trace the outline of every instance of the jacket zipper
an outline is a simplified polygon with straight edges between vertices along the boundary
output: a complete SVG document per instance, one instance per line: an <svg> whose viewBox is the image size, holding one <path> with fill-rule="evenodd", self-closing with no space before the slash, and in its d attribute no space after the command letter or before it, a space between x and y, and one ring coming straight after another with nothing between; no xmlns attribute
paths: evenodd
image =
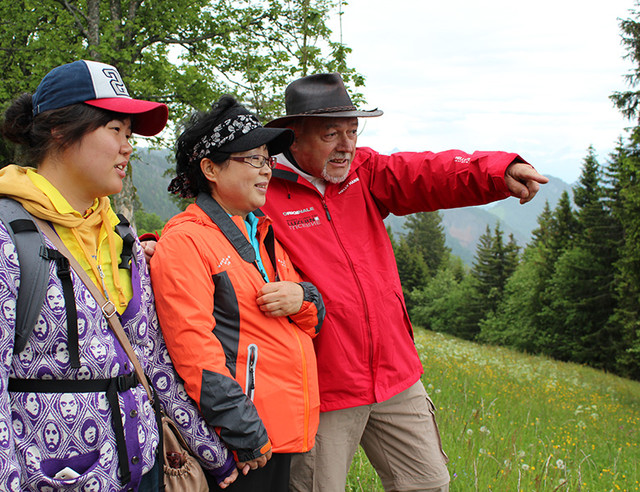
<svg viewBox="0 0 640 492"><path fill-rule="evenodd" d="M290 326L294 333L301 353L302 375L304 409L303 438L303 453L309 450L307 447L309 436L308 434L310 409L309 394L307 375L308 367L307 369L306 357L298 329L290 322Z"/></svg>
<svg viewBox="0 0 640 492"><path fill-rule="evenodd" d="M370 371L373 375L373 345L370 324L369 312L364 293L364 290L354 268L353 263L339 235L333 222L324 196L321 196L321 202L324 208L328 220L331 226L337 241L341 248L347 260L358 288L365 310L365 320L367 328L367 332L369 339L369 348L370 346L369 361ZM374 399L375 397L375 384L374 386Z"/></svg>
<svg viewBox="0 0 640 492"><path fill-rule="evenodd" d="M258 355L258 346L254 344L250 344L248 348L247 364L246 377L245 393L253 402L255 390L255 371L257 363Z"/></svg>

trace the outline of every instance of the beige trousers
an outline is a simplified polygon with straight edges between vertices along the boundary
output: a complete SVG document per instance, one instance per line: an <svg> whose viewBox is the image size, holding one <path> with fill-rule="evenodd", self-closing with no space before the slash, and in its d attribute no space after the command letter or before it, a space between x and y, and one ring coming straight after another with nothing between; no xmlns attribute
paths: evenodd
<svg viewBox="0 0 640 492"><path fill-rule="evenodd" d="M445 492L449 490L449 475L446 465L448 460L442 449L441 441L435 418L435 408L420 380L413 386L384 402L341 410L321 413L319 428L314 449L308 453L292 456L290 490L297 492L344 492L347 475L357 447L361 445L380 478L385 491L431 491Z"/></svg>

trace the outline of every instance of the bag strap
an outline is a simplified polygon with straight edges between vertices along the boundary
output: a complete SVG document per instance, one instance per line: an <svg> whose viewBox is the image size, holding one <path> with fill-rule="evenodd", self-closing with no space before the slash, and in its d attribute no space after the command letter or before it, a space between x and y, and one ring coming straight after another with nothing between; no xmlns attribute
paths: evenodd
<svg viewBox="0 0 640 492"><path fill-rule="evenodd" d="M113 331L132 363L136 374L140 382L144 387L148 395L150 401L153 402L153 395L143 370L130 342L127 337L117 315L117 311L113 302L106 300L105 296L97 287L87 274L83 268L69 251L50 224L34 216L34 220L38 225L43 234L49 239L58 250L62 254L68 259L70 265L85 285L101 307L101 309Z"/></svg>

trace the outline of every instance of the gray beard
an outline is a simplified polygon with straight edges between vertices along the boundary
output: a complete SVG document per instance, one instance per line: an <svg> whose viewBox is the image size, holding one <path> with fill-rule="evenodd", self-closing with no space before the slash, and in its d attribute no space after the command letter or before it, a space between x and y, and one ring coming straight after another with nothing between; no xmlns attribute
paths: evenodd
<svg viewBox="0 0 640 492"><path fill-rule="evenodd" d="M330 176L327 172L327 166L326 164L322 171L321 176L325 181L329 183L338 184L344 181L347 177L349 173L350 169L350 165L347 167L344 174L340 176Z"/></svg>

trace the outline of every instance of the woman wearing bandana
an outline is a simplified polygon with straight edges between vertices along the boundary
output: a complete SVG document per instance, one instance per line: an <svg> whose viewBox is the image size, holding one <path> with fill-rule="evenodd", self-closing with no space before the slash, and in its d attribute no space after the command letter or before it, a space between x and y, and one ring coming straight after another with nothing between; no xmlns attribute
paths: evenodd
<svg viewBox="0 0 640 492"><path fill-rule="evenodd" d="M324 305L317 289L312 284L302 282L283 249L274 239L270 220L257 210L264 202L274 162L270 156L288 148L294 137L289 129L264 129L254 116L229 96L223 96L209 112L194 114L176 143L177 176L168 188L183 197L196 197L195 203L169 221L164 229L151 262L152 279L160 322L171 357L188 393L199 405L200 411L209 425L214 426L235 457L241 474L228 491L288 491L290 455L312 449L318 422L319 401L315 358L312 339L318 332L324 316Z"/></svg>

